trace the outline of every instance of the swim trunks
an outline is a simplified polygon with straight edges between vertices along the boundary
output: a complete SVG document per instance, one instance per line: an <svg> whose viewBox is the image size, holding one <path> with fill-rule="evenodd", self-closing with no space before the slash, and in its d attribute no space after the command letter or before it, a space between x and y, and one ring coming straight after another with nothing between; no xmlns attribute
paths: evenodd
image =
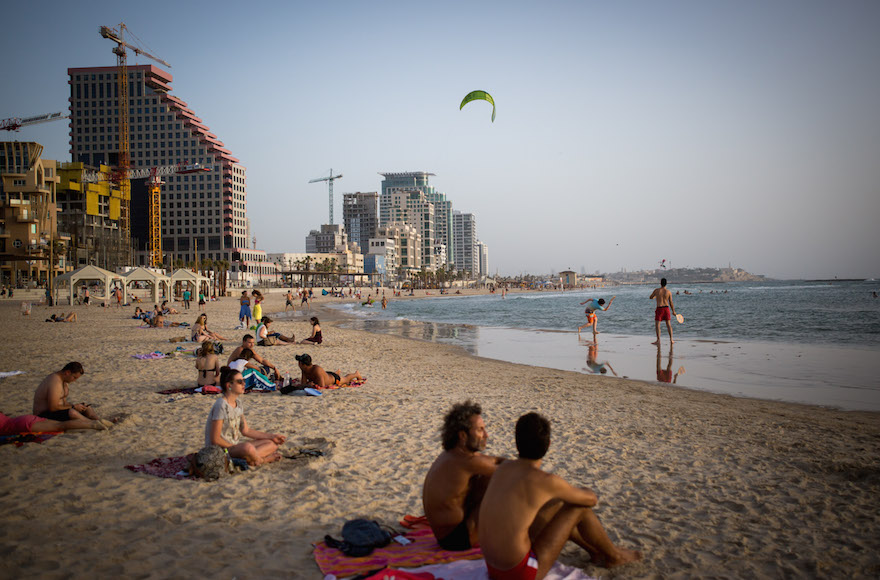
<svg viewBox="0 0 880 580"><path fill-rule="evenodd" d="M500 570L495 568L487 563L488 575L491 580L534 580L536 576L538 565L537 557L531 549L519 564L513 568L508 570Z"/></svg>
<svg viewBox="0 0 880 580"><path fill-rule="evenodd" d="M0 413L0 435L11 435L21 433L27 433L32 431L33 424L41 419L35 415L25 415L12 418Z"/></svg>
<svg viewBox="0 0 880 580"><path fill-rule="evenodd" d="M470 541L467 519L464 519L448 534L443 539L438 539L438 543L444 550L453 551L459 551L468 550L472 547Z"/></svg>
<svg viewBox="0 0 880 580"><path fill-rule="evenodd" d="M671 383L673 379L673 375L671 370L658 370L657 373L657 381L662 382Z"/></svg>
<svg viewBox="0 0 880 580"><path fill-rule="evenodd" d="M596 314L592 312L588 312L586 313L587 323L591 324L597 320Z"/></svg>
<svg viewBox="0 0 880 580"><path fill-rule="evenodd" d="M69 409L62 409L64 410L52 411L45 411L38 414L40 417L51 420L62 422L70 420Z"/></svg>
<svg viewBox="0 0 880 580"><path fill-rule="evenodd" d="M327 372L328 375L334 378L334 385L338 385L340 382L341 378L337 373L333 372Z"/></svg>
<svg viewBox="0 0 880 580"><path fill-rule="evenodd" d="M671 321L671 312L669 306L662 306L655 309L655 321Z"/></svg>

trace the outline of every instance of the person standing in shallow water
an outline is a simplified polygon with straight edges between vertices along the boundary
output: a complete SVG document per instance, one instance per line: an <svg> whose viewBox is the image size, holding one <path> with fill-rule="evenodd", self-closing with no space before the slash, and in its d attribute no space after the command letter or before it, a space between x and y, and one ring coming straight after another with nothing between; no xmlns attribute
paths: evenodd
<svg viewBox="0 0 880 580"><path fill-rule="evenodd" d="M660 322L665 321L670 341L670 344L674 343L671 321L672 316L676 315L671 293L666 287L667 283L666 278L661 278L660 287L653 290L649 298L656 300L655 319L655 323L656 341L651 344L660 345Z"/></svg>

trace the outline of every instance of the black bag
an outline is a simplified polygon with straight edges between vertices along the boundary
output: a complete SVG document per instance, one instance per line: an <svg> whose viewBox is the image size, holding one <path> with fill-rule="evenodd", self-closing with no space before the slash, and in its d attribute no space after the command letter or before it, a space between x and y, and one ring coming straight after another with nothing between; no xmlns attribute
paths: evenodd
<svg viewBox="0 0 880 580"><path fill-rule="evenodd" d="M214 350L215 354L222 354L224 350L223 344L220 342L215 342L213 343L214 347Z"/></svg>
<svg viewBox="0 0 880 580"><path fill-rule="evenodd" d="M325 543L329 546L341 550L347 557L362 557L371 554L375 548L387 546L393 537L390 533L382 529L377 522L364 519L354 519L345 523L342 529L342 541L336 540L329 535L325 536Z"/></svg>

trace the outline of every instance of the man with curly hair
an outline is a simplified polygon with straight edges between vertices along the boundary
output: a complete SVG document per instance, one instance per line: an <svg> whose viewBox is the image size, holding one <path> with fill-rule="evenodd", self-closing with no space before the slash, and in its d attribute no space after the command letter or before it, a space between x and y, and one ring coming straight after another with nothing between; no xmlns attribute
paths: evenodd
<svg viewBox="0 0 880 580"><path fill-rule="evenodd" d="M488 437L480 405L469 401L454 405L445 417L442 429L442 445L444 450L433 463L426 476L423 488L423 507L429 523L440 546L447 550L458 551L469 549L477 544L477 520L481 501L489 480L496 468L504 459L483 454Z"/></svg>

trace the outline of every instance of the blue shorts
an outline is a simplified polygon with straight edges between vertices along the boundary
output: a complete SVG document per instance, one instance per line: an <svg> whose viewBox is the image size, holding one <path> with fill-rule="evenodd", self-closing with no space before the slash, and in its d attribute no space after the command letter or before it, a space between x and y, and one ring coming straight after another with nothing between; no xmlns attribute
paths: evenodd
<svg viewBox="0 0 880 580"><path fill-rule="evenodd" d="M240 311L239 318L252 318L251 310L249 305L243 304L241 307Z"/></svg>

